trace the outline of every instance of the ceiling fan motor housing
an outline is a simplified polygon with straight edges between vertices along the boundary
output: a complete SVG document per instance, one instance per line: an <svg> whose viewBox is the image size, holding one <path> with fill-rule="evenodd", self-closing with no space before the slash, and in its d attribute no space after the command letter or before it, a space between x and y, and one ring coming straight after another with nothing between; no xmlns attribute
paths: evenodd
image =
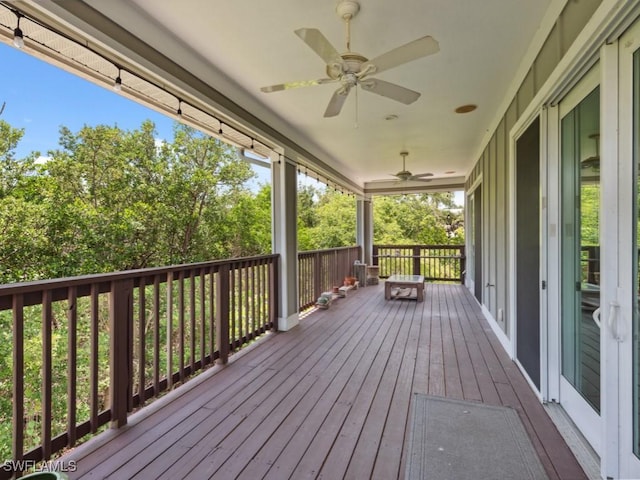
<svg viewBox="0 0 640 480"><path fill-rule="evenodd" d="M338 3L336 8L336 12L341 18L346 20L354 18L359 11L360 7L358 2L353 0L343 0Z"/></svg>

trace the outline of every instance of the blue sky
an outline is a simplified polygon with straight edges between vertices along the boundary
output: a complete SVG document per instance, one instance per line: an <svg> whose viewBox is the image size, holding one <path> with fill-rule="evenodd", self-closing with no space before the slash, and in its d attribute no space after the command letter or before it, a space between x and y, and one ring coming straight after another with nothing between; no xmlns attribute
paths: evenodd
<svg viewBox="0 0 640 480"><path fill-rule="evenodd" d="M75 132L81 129L83 125L96 125L100 124L115 125L126 130L137 129L146 118L155 122L159 138L171 138L173 120L126 98L109 89L98 86L47 63L13 47L0 43L0 57L5 71L0 77L0 105L6 101L6 106L1 118L16 128L24 128L25 134L16 151L17 158L21 158L34 151L39 151L43 156L49 150L58 148L59 128L63 125Z"/></svg>
<svg viewBox="0 0 640 480"><path fill-rule="evenodd" d="M4 73L0 77L0 107L4 101L6 105L1 118L15 128L23 128L25 133L16 150L16 158L23 158L35 151L46 157L48 152L59 147L59 128L66 125L72 132L77 132L85 125L95 126L100 124L115 125L124 130L138 129L143 121L149 119L155 123L158 139L171 139L174 120L151 109L130 100L111 89L98 86L4 43L0 43L0 57ZM269 182L270 174L266 168L253 167L259 176L254 183Z"/></svg>

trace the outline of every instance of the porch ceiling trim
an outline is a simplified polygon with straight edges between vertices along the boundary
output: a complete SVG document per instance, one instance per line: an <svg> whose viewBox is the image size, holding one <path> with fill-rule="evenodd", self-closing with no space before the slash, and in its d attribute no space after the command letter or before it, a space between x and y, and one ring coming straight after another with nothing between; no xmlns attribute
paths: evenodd
<svg viewBox="0 0 640 480"><path fill-rule="evenodd" d="M266 145L300 165L316 171L330 181L360 195L364 195L364 188L247 110L243 108L211 86L80 0L66 0L62 2L43 1L36 4L21 0L11 3L8 7L21 11L46 25L60 30L81 44L89 44L111 63L125 66L128 71L144 80L155 77L161 80L166 91L179 98L179 92L184 92L184 101L190 101L187 96L192 96L194 105L201 105L205 112L222 120L226 124L245 135L249 136ZM47 49L33 49L38 56L95 83L106 85L106 79L82 70L63 56L56 58ZM135 95L131 95L135 101L144 103L163 113L168 114L166 106L153 105L148 100ZM55 20L47 12L59 16ZM194 124L196 128L203 129L203 125ZM256 133L245 133L248 129Z"/></svg>

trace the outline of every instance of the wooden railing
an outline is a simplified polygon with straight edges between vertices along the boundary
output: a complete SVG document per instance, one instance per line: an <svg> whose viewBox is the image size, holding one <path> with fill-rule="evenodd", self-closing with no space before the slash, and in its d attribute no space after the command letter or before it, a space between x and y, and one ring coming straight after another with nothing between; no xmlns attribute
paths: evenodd
<svg viewBox="0 0 640 480"><path fill-rule="evenodd" d="M583 246L581 248L581 259L582 281L596 285L600 284L600 246Z"/></svg>
<svg viewBox="0 0 640 480"><path fill-rule="evenodd" d="M277 254L248 258L7 285L0 286L0 325L12 325L12 378L0 378L0 382L12 397L13 412L12 425L11 465L48 460L53 453L75 445L78 439L98 430L109 422L114 427L125 425L129 411L181 384L197 371L214 362L226 363L230 352L239 349L270 329L277 329ZM6 465L0 469L0 478L8 478L13 474ZM33 400L33 391L40 389L40 399Z"/></svg>
<svg viewBox="0 0 640 480"><path fill-rule="evenodd" d="M342 286L345 277L354 275L353 265L356 260L361 259L361 246L353 246L322 250L298 252L298 271L299 279L298 283L299 309L303 310L314 305L321 293L330 290L334 286Z"/></svg>
<svg viewBox="0 0 640 480"><path fill-rule="evenodd" d="M465 268L465 253L464 246L457 245L373 245L373 264L379 266L379 276L384 279L394 274L413 275L423 275L426 281L449 281L463 283Z"/></svg>

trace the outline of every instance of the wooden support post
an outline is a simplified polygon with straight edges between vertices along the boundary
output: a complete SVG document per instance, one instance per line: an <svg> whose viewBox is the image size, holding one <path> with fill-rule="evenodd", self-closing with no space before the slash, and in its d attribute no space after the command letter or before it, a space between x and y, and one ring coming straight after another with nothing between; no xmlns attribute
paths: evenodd
<svg viewBox="0 0 640 480"><path fill-rule="evenodd" d="M414 246L412 256L413 254L413 275L421 275L421 259L420 252L421 248L418 246Z"/></svg>
<svg viewBox="0 0 640 480"><path fill-rule="evenodd" d="M230 346L230 334L229 330L230 314L229 282L230 268L228 264L223 264L219 266L218 277L216 284L216 346L219 353L218 363L225 365L228 361Z"/></svg>
<svg viewBox="0 0 640 480"><path fill-rule="evenodd" d="M111 428L119 428L126 425L131 394L132 372L132 330L133 326L132 317L132 304L133 282L130 280L112 281L110 293L110 388Z"/></svg>
<svg viewBox="0 0 640 480"><path fill-rule="evenodd" d="M279 279L278 263L277 259L270 263L269 292L270 292L269 299L269 307L270 321L273 325L272 330L277 331L278 329L278 320L279 316L277 300L279 296L278 287L278 277Z"/></svg>

